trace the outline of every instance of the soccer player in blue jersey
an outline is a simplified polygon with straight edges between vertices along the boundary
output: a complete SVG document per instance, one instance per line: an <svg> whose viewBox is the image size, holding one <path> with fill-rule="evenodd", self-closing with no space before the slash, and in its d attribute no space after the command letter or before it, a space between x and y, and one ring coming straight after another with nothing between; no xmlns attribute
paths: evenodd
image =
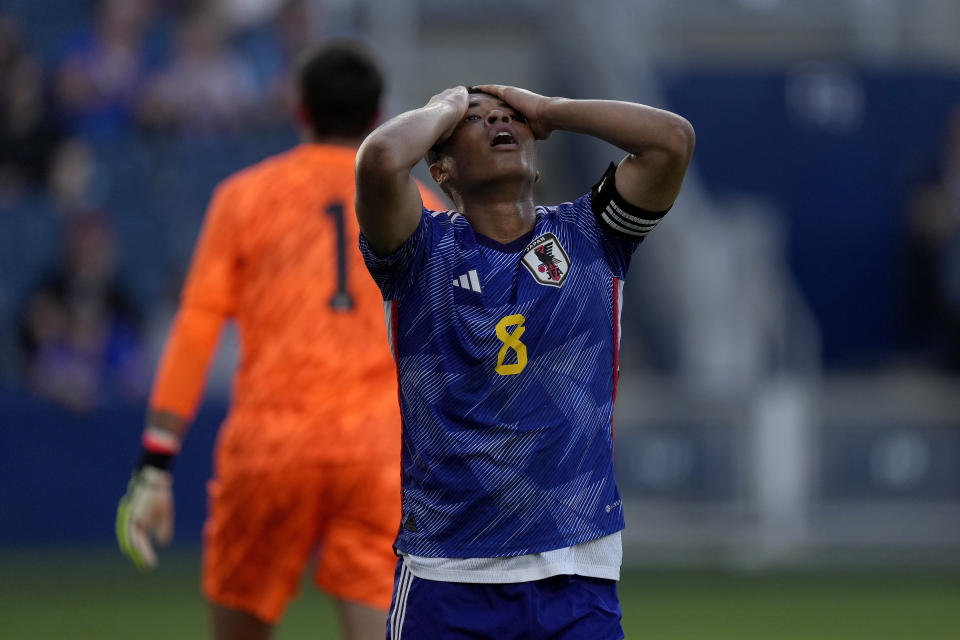
<svg viewBox="0 0 960 640"><path fill-rule="evenodd" d="M614 639L623 637L616 587L621 561L622 503L614 480L612 418L617 378L622 284L633 251L675 201L692 153L695 137L689 122L675 114L630 102L549 98L515 87L486 85L446 89L422 107L387 121L367 138L357 155L357 212L365 261L383 294L399 381L403 431L403 508L395 547L399 555L387 638L571 638ZM548 207L533 204L533 184L539 179L535 143L557 129L600 137L628 154L576 201ZM454 203L455 211L439 212L424 209L410 171L424 155L432 176Z"/></svg>

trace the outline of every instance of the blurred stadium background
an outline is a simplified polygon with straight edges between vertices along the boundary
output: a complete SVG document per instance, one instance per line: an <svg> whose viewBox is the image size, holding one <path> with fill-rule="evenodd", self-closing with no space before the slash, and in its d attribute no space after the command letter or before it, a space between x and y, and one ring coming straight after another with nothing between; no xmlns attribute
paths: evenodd
<svg viewBox="0 0 960 640"><path fill-rule="evenodd" d="M628 638L960 638L960 3L956 0L477 0L1 0L0 21L0 636L6 638L202 637L206 627L197 582L197 554L213 437L227 400L230 367L237 357L235 335L225 335L203 408L176 468L177 539L156 575L140 578L112 548L114 509L136 455L148 385L210 190L226 174L295 142L284 75L302 44L327 35L360 36L379 54L389 74L388 116L420 104L447 85L486 82L517 84L551 96L623 98L663 106L690 119L699 141L683 194L664 224L636 256L627 290L616 434L618 475L627 510L623 599ZM541 202L570 200L594 182L617 151L560 132L542 145ZM330 608L312 593L295 605L280 638L332 637Z"/></svg>

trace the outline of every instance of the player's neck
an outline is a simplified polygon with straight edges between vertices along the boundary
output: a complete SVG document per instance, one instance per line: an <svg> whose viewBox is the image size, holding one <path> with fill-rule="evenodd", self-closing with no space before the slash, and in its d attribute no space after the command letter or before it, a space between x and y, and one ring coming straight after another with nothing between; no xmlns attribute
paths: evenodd
<svg viewBox="0 0 960 640"><path fill-rule="evenodd" d="M520 200L515 198L494 200L486 199L477 200L472 202L465 199L460 209L462 213L470 223L475 233L479 233L503 244L508 243L522 236L532 230L536 222L536 210L531 196Z"/></svg>

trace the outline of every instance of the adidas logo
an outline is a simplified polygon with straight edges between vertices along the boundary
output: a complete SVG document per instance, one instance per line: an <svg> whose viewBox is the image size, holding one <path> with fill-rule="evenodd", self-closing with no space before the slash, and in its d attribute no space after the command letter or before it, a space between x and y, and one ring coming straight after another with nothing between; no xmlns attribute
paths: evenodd
<svg viewBox="0 0 960 640"><path fill-rule="evenodd" d="M481 289L478 277L476 270L471 270L463 274L453 280L453 286L470 290L480 293Z"/></svg>

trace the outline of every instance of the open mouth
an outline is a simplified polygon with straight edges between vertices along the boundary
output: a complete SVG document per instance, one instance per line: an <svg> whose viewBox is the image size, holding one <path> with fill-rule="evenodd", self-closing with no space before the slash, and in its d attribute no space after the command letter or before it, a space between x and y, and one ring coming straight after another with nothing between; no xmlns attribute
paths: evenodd
<svg viewBox="0 0 960 640"><path fill-rule="evenodd" d="M513 135L506 131L501 131L494 136L490 143L491 148L504 145L515 145L516 141Z"/></svg>

